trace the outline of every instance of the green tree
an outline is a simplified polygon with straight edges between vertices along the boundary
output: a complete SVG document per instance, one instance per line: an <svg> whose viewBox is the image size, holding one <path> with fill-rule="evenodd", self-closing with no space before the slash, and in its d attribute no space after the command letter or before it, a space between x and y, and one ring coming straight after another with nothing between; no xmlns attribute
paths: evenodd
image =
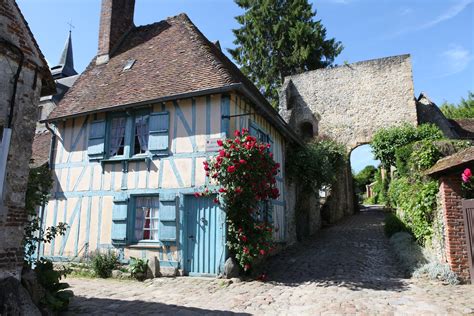
<svg viewBox="0 0 474 316"><path fill-rule="evenodd" d="M316 14L308 0L235 0L236 4L241 8L245 10L245 14L235 17L241 27L234 30L236 48L227 50L241 67L242 72L251 79L265 96L276 106L278 102L278 91L285 76L325 67L331 65L336 57L341 53L343 46L333 38L326 40L326 30L320 20L315 20Z"/></svg>
<svg viewBox="0 0 474 316"><path fill-rule="evenodd" d="M467 99L462 98L458 105L451 104L446 102L443 103L440 108L441 110L447 118L452 119L474 118L474 93L469 91Z"/></svg>
<svg viewBox="0 0 474 316"><path fill-rule="evenodd" d="M411 143L422 140L438 140L443 138L443 134L437 126L430 124L423 124L417 127L416 127L407 123L400 126L391 127L378 130L374 136L371 144L375 158L380 160L383 166L387 168L396 164L396 150Z"/></svg>
<svg viewBox="0 0 474 316"><path fill-rule="evenodd" d="M358 193L362 194L364 193L366 189L366 185L370 184L370 183L374 182L375 176L377 172L377 168L376 168L372 165L368 165L358 173L354 175L354 179L356 187L358 191Z"/></svg>

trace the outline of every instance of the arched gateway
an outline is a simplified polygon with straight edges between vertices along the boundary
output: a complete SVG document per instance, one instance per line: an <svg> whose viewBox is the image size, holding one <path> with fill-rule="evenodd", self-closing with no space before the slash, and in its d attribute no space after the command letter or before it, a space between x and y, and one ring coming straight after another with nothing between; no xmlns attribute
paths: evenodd
<svg viewBox="0 0 474 316"><path fill-rule="evenodd" d="M370 143L375 132L381 128L399 125L403 123L417 125L417 110L412 77L412 70L409 54L359 62L331 68L315 70L286 78L280 94L280 114L301 136L306 138L312 129L315 136L326 136L339 142L346 146L348 154L359 145ZM335 222L346 214L352 214L354 210L354 203L350 163L338 177L338 181L332 189L328 222Z"/></svg>

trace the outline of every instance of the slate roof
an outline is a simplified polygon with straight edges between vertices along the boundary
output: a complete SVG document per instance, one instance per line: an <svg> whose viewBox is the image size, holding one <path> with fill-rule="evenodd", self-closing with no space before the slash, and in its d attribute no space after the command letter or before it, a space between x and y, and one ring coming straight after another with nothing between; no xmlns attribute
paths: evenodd
<svg viewBox="0 0 474 316"><path fill-rule="evenodd" d="M258 90L222 52L201 33L184 13L150 25L135 27L128 33L122 42L114 51L107 63L96 66L95 57L48 118L47 122L65 118L145 103L157 102L185 97L235 90L239 90L253 99L258 107L257 111L279 128L283 135L291 137L294 141L299 142L296 134L288 128L283 120ZM122 70L128 60L136 60L131 70Z"/></svg>
<svg viewBox="0 0 474 316"><path fill-rule="evenodd" d="M51 142L51 133L48 131L46 131L41 133L35 134L34 139L32 145L32 156L30 160L30 167L34 167L33 168L41 166L49 162L49 158Z"/></svg>
<svg viewBox="0 0 474 316"><path fill-rule="evenodd" d="M426 171L426 175L434 175L446 172L447 171L453 169L470 166L474 166L474 145L468 148L457 153L439 160L434 166Z"/></svg>

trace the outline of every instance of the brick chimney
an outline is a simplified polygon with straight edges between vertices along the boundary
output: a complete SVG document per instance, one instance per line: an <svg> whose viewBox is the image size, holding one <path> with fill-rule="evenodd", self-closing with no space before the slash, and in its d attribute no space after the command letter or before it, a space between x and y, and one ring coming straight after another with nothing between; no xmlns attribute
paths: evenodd
<svg viewBox="0 0 474 316"><path fill-rule="evenodd" d="M107 63L111 54L112 54L115 48L119 45L123 38L134 26L133 18L134 14L135 0L102 0L101 11L99 35L98 51L96 63L99 64Z"/></svg>

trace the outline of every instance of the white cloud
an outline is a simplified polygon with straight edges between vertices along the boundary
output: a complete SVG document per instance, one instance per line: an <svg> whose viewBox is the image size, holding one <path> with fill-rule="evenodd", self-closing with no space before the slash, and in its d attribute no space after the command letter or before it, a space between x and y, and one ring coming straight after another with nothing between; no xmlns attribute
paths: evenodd
<svg viewBox="0 0 474 316"><path fill-rule="evenodd" d="M444 77L455 74L461 72L466 69L473 58L469 50L459 45L453 45L441 54L441 56L444 60L443 64L445 64L447 71L439 77Z"/></svg>
<svg viewBox="0 0 474 316"><path fill-rule="evenodd" d="M384 39L388 39L392 38L408 33L415 31L418 31L430 28L438 24L453 18L462 12L468 6L474 1L472 0L460 0L454 5L448 8L440 15L432 19L426 18L427 22L421 25L411 27L403 28L394 33L384 36ZM403 9L400 13L402 15L407 15L410 13L410 9Z"/></svg>
<svg viewBox="0 0 474 316"><path fill-rule="evenodd" d="M461 0L455 5L450 7L444 12L430 21L422 25L417 28L418 30L430 28L438 24L455 17L465 9L468 5L472 3L473 0Z"/></svg>

